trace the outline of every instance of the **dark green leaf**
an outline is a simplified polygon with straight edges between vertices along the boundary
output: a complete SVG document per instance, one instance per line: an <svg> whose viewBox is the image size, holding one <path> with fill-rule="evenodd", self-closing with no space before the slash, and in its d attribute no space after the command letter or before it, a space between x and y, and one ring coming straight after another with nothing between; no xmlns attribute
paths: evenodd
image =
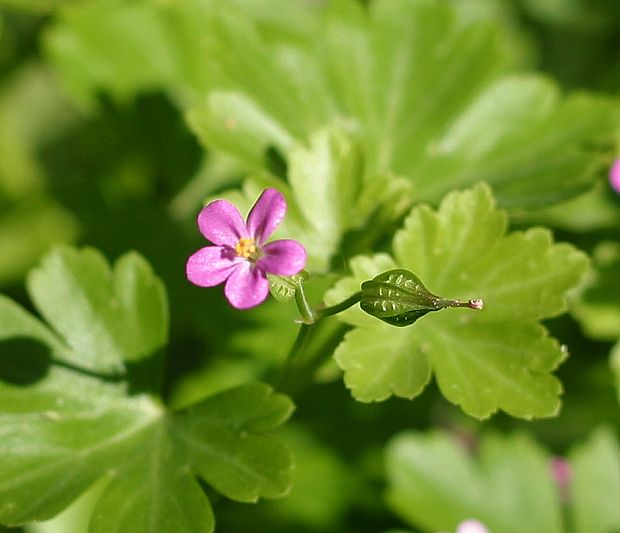
<svg viewBox="0 0 620 533"><path fill-rule="evenodd" d="M121 375L101 379L95 371L108 368L112 360L123 370L124 360L143 353L144 347L162 348L167 330L166 290L145 261L136 254L124 255L111 270L101 255L96 251L62 248L52 252L31 277L30 290L40 310L66 342L10 299L0 297L0 473L0 523L11 525L47 519L59 513L96 482L103 479L106 485L94 509L90 529L94 532L179 532L213 531L214 521L209 502L195 476L199 476L228 497L241 501L255 501L260 497L279 497L290 489L292 458L286 446L270 432L286 420L294 408L290 400L262 383L250 384L221 392L182 412L167 411L158 399L145 394L129 394L129 384L119 380Z"/></svg>
<svg viewBox="0 0 620 533"><path fill-rule="evenodd" d="M467 303L462 303L456 300L449 300L435 295L429 292L417 276L409 271L402 269L396 269L380 274L371 280L361 283L362 293L360 304L362 309L369 314L378 318L389 324L397 326L408 326L429 312L436 311L450 307L469 307L473 309L482 309L482 300L471 300Z"/></svg>

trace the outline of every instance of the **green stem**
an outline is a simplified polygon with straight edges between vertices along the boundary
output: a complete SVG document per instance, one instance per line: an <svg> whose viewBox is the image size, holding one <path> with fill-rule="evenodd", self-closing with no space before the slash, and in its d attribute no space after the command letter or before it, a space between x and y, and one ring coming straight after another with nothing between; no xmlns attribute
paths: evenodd
<svg viewBox="0 0 620 533"><path fill-rule="evenodd" d="M276 382L277 390L287 390L291 387L286 385L291 379L294 373L294 367L298 366L298 359L300 358L300 354L304 353L312 332L314 328L315 324L310 324L302 323L301 325L294 343L290 349Z"/></svg>
<svg viewBox="0 0 620 533"><path fill-rule="evenodd" d="M303 324L313 324L315 321L315 315L308 301L303 287L303 283L299 283L296 288L295 293L295 300L296 304L301 316L301 320Z"/></svg>
<svg viewBox="0 0 620 533"><path fill-rule="evenodd" d="M362 292L360 291L354 294L350 297L343 301L339 303L329 307L317 310L315 314L317 320L324 317L333 315L341 312L345 310L354 305L360 301L362 296Z"/></svg>
<svg viewBox="0 0 620 533"><path fill-rule="evenodd" d="M322 319L336 314L358 303L362 297L360 291L336 305L314 311L309 304L301 284L295 294L295 300L301 316L301 322L297 337L287 356L276 382L277 389L290 394L297 392L312 381L312 376L319 366L329 357L348 327L343 325L333 328L325 328Z"/></svg>

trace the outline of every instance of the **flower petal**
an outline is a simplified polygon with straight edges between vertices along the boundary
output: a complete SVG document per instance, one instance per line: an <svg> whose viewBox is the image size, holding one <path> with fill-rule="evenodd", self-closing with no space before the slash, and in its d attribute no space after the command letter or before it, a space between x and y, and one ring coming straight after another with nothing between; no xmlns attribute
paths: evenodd
<svg viewBox="0 0 620 533"><path fill-rule="evenodd" d="M257 268L247 261L238 263L238 268L235 269L228 279L225 286L225 295L231 305L236 308L241 309L247 309L259 305L267 298L269 291L269 283L261 269Z"/></svg>
<svg viewBox="0 0 620 533"><path fill-rule="evenodd" d="M258 260L257 264L263 271L279 275L291 276L296 274L304 268L307 258L307 254L305 248L298 242L294 240L278 240L268 243L262 247L263 256Z"/></svg>
<svg viewBox="0 0 620 533"><path fill-rule="evenodd" d="M247 228L250 235L260 246L269 237L281 222L286 213L287 207L286 201L282 193L277 190L272 188L267 188L260 196L252 208L248 216L247 223Z"/></svg>
<svg viewBox="0 0 620 533"><path fill-rule="evenodd" d="M209 246L201 249L189 257L186 266L186 273L188 280L196 285L204 287L211 287L219 284L225 281L240 264L235 255L233 250L227 247L217 246Z"/></svg>
<svg viewBox="0 0 620 533"><path fill-rule="evenodd" d="M201 232L209 241L216 245L225 245L234 247L241 237L248 237L248 233L241 215L236 207L226 200L217 200L211 202L202 209L198 217L198 225Z"/></svg>
<svg viewBox="0 0 620 533"><path fill-rule="evenodd" d="M618 193L620 193L620 158L617 158L613 164L610 170L609 177L609 181L612 188Z"/></svg>

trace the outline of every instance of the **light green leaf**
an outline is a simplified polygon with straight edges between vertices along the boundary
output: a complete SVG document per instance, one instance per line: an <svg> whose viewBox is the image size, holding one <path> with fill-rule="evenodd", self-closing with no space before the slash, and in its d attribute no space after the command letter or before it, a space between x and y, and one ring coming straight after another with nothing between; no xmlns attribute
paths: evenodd
<svg viewBox="0 0 620 533"><path fill-rule="evenodd" d="M110 484L93 516L93 532L123 532L133 523L132 531L150 531L154 526L159 531L212 531L213 519L208 500L194 479L193 471L226 496L239 501L257 501L259 497L277 497L286 494L290 487L292 457L287 447L277 438L266 433L285 422L292 411L292 403L285 396L273 393L270 387L259 383L237 387L224 391L167 419L163 419L135 454L134 462ZM123 503L129 494L131 499Z"/></svg>
<svg viewBox="0 0 620 533"><path fill-rule="evenodd" d="M620 499L620 450L617 439L612 431L608 429L600 429L591 436L588 442L573 450L570 455L573 475L570 490L574 503L574 523L576 533L605 533L620 529L620 508L617 503Z"/></svg>
<svg viewBox="0 0 620 533"><path fill-rule="evenodd" d="M597 142L605 133L611 133L610 118L614 111L610 101L583 94L575 95L562 99L556 86L547 79L531 75L502 78L485 88L468 107L454 117L446 129L432 141L431 156L407 170L409 174L425 176L419 184L421 197L434 202L453 188L471 183L481 176L492 186L501 205L511 208L547 206L577 195L592 185L598 171L605 167L602 159L595 164L596 158L583 144Z"/></svg>
<svg viewBox="0 0 620 533"><path fill-rule="evenodd" d="M365 9L358 2L339 0L325 9L320 30L303 34L296 40L269 33L258 21L233 8L215 18L208 44L213 71L211 96L226 102L225 106L198 104L194 128L207 144L225 150L255 170L269 144L285 152L292 142L308 140L321 126L337 124L356 136L366 158L368 175L394 174L407 177L417 197L435 204L450 190L476 182L482 176L493 188L501 204L511 208L548 206L579 194L592 185L597 172L604 166L604 154L591 148L608 141L613 130L613 103L605 98L579 94L562 97L556 84L541 76L505 74L515 54L506 43L502 27L432 0L376 0Z"/></svg>
<svg viewBox="0 0 620 533"><path fill-rule="evenodd" d="M528 75L506 76L516 56L505 29L490 16L472 17L468 9L457 9L435 0L376 0L366 9L355 0L338 0L326 6L305 3L296 7L295 23L286 18L291 9L269 0L249 7L247 0L222 3L194 1L167 3L98 1L65 5L46 35L45 45L58 71L79 100L90 104L101 89L123 100L143 90L163 89L169 91L188 115L196 133L210 147L229 153L253 171L267 168L264 153L272 146L284 154L328 125L337 125L356 137L367 160L367 175L405 175L419 198L436 204L449 190L485 178L494 189L501 204L513 208L545 206L577 195L590 187L607 154L594 146L604 146L613 128L613 104L604 98L579 93L562 98L556 85L544 77Z"/></svg>
<svg viewBox="0 0 620 533"><path fill-rule="evenodd" d="M461 406L465 412L482 419L494 411L496 406L513 416L527 418L557 415L560 407L559 397L563 390L560 382L551 374L567 355L556 340L549 337L544 327L538 324L523 322L487 322L471 320L447 310L436 320L430 319L423 320L409 338L409 342L416 346L431 360L439 387L444 397L453 403Z"/></svg>
<svg viewBox="0 0 620 533"><path fill-rule="evenodd" d="M183 98L191 98L196 90L204 90L206 83L205 55L200 50L205 21L203 9L193 2L186 2L173 6L145 1L129 2L110 2L103 0L65 4L58 12L55 22L48 28L43 45L49 58L64 82L79 102L90 108L96 103L97 93L103 90L118 100L128 100L141 91L168 90Z"/></svg>
<svg viewBox="0 0 620 533"><path fill-rule="evenodd" d="M473 417L486 418L499 408L514 416L526 418L556 415L562 386L551 373L566 356L566 348L559 345L537 321L561 313L565 308L564 293L577 284L587 264L586 256L567 244L554 244L547 231L536 229L506 235L505 215L496 208L488 187L480 185L472 189L449 195L436 212L424 205L413 209L404 226L393 238L394 259L384 256L356 258L351 262L352 276L341 281L326 296L327 305L332 305L356 292L362 283L379 272L398 267L414 272L430 291L448 298L483 298L484 310L448 309L427 314L410 327L399 330L361 316L357 308L338 315L343 321L359 327L346 335L336 351L336 360L345 372L344 381L357 399L364 401L382 400L393 394L408 398L416 396L428 381L429 367L433 370L443 395Z"/></svg>
<svg viewBox="0 0 620 533"><path fill-rule="evenodd" d="M558 315L566 310L565 291L576 284L586 267L586 257L567 244L553 244L551 233L541 227L506 235L505 213L496 209L489 187L479 185L467 191L448 195L437 212L424 206L414 209L406 220L404 227L394 238L394 253L398 266L405 266L419 276L430 290L446 297L460 297L481 295L484 299L486 312L480 316L496 321L504 318L508 320L538 319Z"/></svg>
<svg viewBox="0 0 620 533"><path fill-rule="evenodd" d="M397 266L393 258L389 254L381 253L370 256L357 256L352 258L349 263L349 267L352 275L341 279L325 294L325 301L327 305L331 306L343 301L359 290L362 283L367 280L373 278L383 272L396 268ZM352 325L371 328L380 325L375 318L363 312L360 307L354 306L344 311L338 315L340 319ZM394 328L388 328L387 331L394 332Z"/></svg>
<svg viewBox="0 0 620 533"><path fill-rule="evenodd" d="M411 336L408 330L395 330L393 326L382 325L371 328L358 328L346 334L344 339L335 352L336 361L345 373L344 382L357 400L366 402L383 400L392 395L411 399L420 393L431 379L431 364L422 346L412 349Z"/></svg>
<svg viewBox="0 0 620 533"><path fill-rule="evenodd" d="M289 152L288 183L266 175L255 175L245 181L243 195L237 190L228 191L218 197L224 197L238 206L242 213L246 213L265 187L274 187L283 193L287 201L288 209L286 217L274 234L273 238L293 238L303 243L308 253L306 269L311 272L327 272L333 258L338 256L343 235L348 231L361 228L371 217L374 229L380 231L383 221L399 216L408 205L407 195L408 187L402 180L386 176L377 176L371 180L364 173L364 163L357 144L339 128L327 128L319 131L311 137L308 144L297 144ZM387 200L384 208L377 205L377 196Z"/></svg>
<svg viewBox="0 0 620 533"><path fill-rule="evenodd" d="M194 478L194 471L228 497L241 501L255 501L260 497L278 497L289 491L292 460L290 453L280 440L266 433L286 420L292 410L291 401L262 384L252 384L225 391L184 412L168 414L148 397L129 398L111 387L106 396L90 394L88 408L65 407L64 403L55 410L1 416L2 434L0 466L7 475L0 484L0 523L12 524L49 518L63 509L100 477L106 475L110 480L94 510L91 531L122 532L132 524L132 531L213 531L213 519L208 500ZM59 391L56 399L65 400Z"/></svg>
<svg viewBox="0 0 620 533"><path fill-rule="evenodd" d="M390 507L409 524L431 531L454 531L459 523L467 519L478 519L491 531L506 533L521 533L525 531L540 531L559 533L563 531L558 493L551 477L549 459L539 447L527 437L517 435L510 437L486 436L481 440L477 457L471 458L463 443L444 433L417 434L407 433L398 436L390 443L386 451L388 482L387 500Z"/></svg>
<svg viewBox="0 0 620 533"><path fill-rule="evenodd" d="M277 132L280 137L300 141L306 138L309 134L331 122L333 117L333 98L321 72L313 46L304 46L305 39L301 38L302 43L294 43L287 37L279 41L277 36L266 32L247 16L247 11L229 3L225 9L211 9L203 40L206 46L211 89L219 93L229 92L232 99L241 100L235 93L244 93L244 105L254 111L247 117L236 114L230 118L239 119L239 130L236 135L248 137L237 142L242 146L251 146L254 153L261 153L273 139L273 135L260 136L261 130ZM203 130L199 125L197 131L207 144L224 148L235 141L231 139L230 122L224 121L218 108L209 103L206 107L200 103L197 111L202 120L196 124L207 124L207 128ZM300 16L313 9L299 5ZM221 93L218 99L229 103L233 101ZM275 38L274 42L267 42L267 36ZM252 125L256 125L260 128L253 132ZM214 119L208 118L211 112L215 113Z"/></svg>
<svg viewBox="0 0 620 533"><path fill-rule="evenodd" d="M154 275L149 265L138 254L128 254L120 258L112 270L99 252L88 248L81 251L69 248L58 248L47 256L41 265L29 275L29 291L38 310L67 343L68 348L65 359L83 368L102 371L121 370L125 361L133 361L149 357L162 348L167 341L168 316L167 299L163 285Z"/></svg>
<svg viewBox="0 0 620 533"><path fill-rule="evenodd" d="M328 129L311 136L308 148L301 145L289 153L289 181L298 206L308 226L321 237L326 247L333 250L339 241L344 230L358 226L366 213L360 210L359 196L363 187L363 160L357 145L340 131L336 129Z"/></svg>
<svg viewBox="0 0 620 533"><path fill-rule="evenodd" d="M223 151L232 153L248 167L259 171L266 166L266 158L265 153L268 147L273 147L282 152L286 152L293 147L295 140L278 122L273 120L265 111L243 93L214 91L209 94L203 105L195 107L188 115L189 123L206 146L214 146Z"/></svg>

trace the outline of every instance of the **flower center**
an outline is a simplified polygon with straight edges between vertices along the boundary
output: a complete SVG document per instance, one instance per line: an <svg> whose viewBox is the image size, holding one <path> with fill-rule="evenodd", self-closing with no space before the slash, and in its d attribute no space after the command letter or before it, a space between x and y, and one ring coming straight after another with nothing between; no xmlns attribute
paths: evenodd
<svg viewBox="0 0 620 533"><path fill-rule="evenodd" d="M242 257L250 260L254 260L258 259L258 249L255 243L254 239L248 238L241 238L235 246L235 251L238 257Z"/></svg>

